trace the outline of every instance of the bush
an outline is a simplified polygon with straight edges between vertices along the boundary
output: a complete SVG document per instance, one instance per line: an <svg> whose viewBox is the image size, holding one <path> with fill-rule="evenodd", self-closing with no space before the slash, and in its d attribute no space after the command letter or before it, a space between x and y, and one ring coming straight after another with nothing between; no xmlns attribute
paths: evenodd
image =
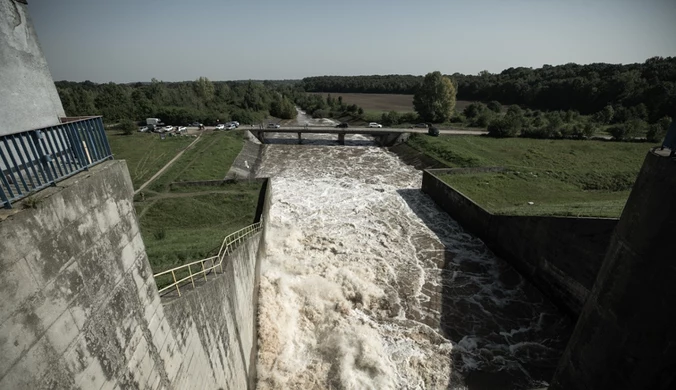
<svg viewBox="0 0 676 390"><path fill-rule="evenodd" d="M501 138L509 137L513 137L517 135L521 127L521 123L515 118L507 116L503 118L499 118L492 121L490 123L488 126L488 132L489 136Z"/></svg>
<svg viewBox="0 0 676 390"><path fill-rule="evenodd" d="M629 140L643 135L645 131L646 127L645 122L639 119L634 119L625 123L616 125L609 128L608 131L612 136L616 140Z"/></svg>
<svg viewBox="0 0 676 390"><path fill-rule="evenodd" d="M464 123L466 119L463 114L456 114L452 116L449 121L452 123Z"/></svg>
<svg viewBox="0 0 676 390"><path fill-rule="evenodd" d="M137 130L137 126L135 122L131 120L127 119L124 119L120 121L119 127L121 131L122 131L124 135L132 135Z"/></svg>
<svg viewBox="0 0 676 390"><path fill-rule="evenodd" d="M555 134L547 127L530 127L522 129L521 136L525 138L544 139L549 138L553 138Z"/></svg>
<svg viewBox="0 0 676 390"><path fill-rule="evenodd" d="M470 124L475 127L486 127L490 124L494 117L494 114L490 111L484 111L476 117L474 119Z"/></svg>
<svg viewBox="0 0 676 390"><path fill-rule="evenodd" d="M496 101L491 101L487 104L487 108L492 111L496 113L500 113L502 109L502 107L500 103Z"/></svg>
<svg viewBox="0 0 676 390"><path fill-rule="evenodd" d="M665 137L669 126L672 120L668 117L664 117L656 123L649 126L646 134L648 141L653 142L661 142Z"/></svg>

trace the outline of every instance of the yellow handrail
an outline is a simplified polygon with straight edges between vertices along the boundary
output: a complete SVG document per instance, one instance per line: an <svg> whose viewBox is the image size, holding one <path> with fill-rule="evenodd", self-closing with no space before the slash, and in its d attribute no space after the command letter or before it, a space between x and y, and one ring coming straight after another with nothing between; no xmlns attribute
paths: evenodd
<svg viewBox="0 0 676 390"><path fill-rule="evenodd" d="M165 275L171 274L173 282L157 291L161 294L167 290L175 287L178 296L181 296L180 285L189 280L194 290L195 287L194 276L201 273L207 282L207 273L215 268L220 267L221 272L223 272L223 263L225 256L233 252L238 245L250 236L260 231L262 227L262 222L258 222L239 230L225 237L217 255L202 259L154 274L154 278ZM177 280L176 273L187 270L188 276L181 278ZM200 268L195 274L191 267L200 264ZM211 261L211 266L205 266L205 262Z"/></svg>

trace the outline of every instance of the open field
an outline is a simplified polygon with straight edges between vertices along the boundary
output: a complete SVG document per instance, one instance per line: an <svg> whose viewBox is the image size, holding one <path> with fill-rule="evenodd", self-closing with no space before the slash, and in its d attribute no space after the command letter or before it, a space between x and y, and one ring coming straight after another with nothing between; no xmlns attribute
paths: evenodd
<svg viewBox="0 0 676 390"><path fill-rule="evenodd" d="M135 133L131 135L123 135L120 131L106 131L113 154L116 159L124 159L127 163L134 187L137 188L147 180L176 155L180 151L189 145L195 139L191 137L168 137L161 141L159 134L145 133Z"/></svg>
<svg viewBox="0 0 676 390"><path fill-rule="evenodd" d="M214 254L225 236L252 223L254 218L261 184L257 182L238 182L212 187L181 187L171 192L169 185L173 181L214 180L223 179L244 144L242 133L238 131L228 132L207 132L166 171L135 197L135 206L148 256L154 272L176 266ZM126 159L135 187L137 187L148 179L196 138L190 137L171 137L161 140L157 134L136 133L130 136L119 135L111 131L108 135L115 157L119 159Z"/></svg>
<svg viewBox="0 0 676 390"><path fill-rule="evenodd" d="M201 140L183 154L163 175L159 177L149 186L150 190L157 192L168 191L170 182L185 181L212 180L224 179L231 165L245 143L241 131L220 132L205 133Z"/></svg>
<svg viewBox="0 0 676 390"><path fill-rule="evenodd" d="M646 154L650 147L648 143L627 143L596 141L554 140L541 140L517 138L497 139L486 137L465 136L439 137L414 136L408 141L411 146L452 167L477 167L500 166L508 168L508 172L464 175L447 175L441 178L492 212L503 214L528 215L561 215L619 217Z"/></svg>
<svg viewBox="0 0 676 390"><path fill-rule="evenodd" d="M201 259L217 253L220 245L225 236L252 223L255 215L260 184L255 182L256 185L228 193L194 193L190 196L172 197L155 200L144 213L141 219L141 230L149 259L154 272L173 267L192 261ZM141 213L138 209L144 206L137 203L137 214Z"/></svg>

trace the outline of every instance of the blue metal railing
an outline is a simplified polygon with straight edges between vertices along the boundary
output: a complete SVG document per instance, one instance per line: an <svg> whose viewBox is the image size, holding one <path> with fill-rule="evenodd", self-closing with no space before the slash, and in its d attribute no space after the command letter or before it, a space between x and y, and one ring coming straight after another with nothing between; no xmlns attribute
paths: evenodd
<svg viewBox="0 0 676 390"><path fill-rule="evenodd" d="M113 158L103 125L102 118L98 116L66 122L53 126L8 135L0 136L0 201L5 208L11 208L11 203L84 170L105 160Z"/></svg>

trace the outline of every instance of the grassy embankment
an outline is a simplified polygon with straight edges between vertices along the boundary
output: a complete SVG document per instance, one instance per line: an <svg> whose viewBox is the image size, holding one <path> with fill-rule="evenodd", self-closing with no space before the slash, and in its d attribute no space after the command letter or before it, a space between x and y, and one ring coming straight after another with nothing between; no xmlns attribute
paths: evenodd
<svg viewBox="0 0 676 390"><path fill-rule="evenodd" d="M241 182L213 187L170 187L170 182L183 181L223 179L244 143L241 132L217 132L204 134L202 138L146 189L135 197L135 205L147 253L154 272L173 267L215 254L226 235L252 223L254 218L260 183ZM116 158L126 158L135 188L145 181L195 138L170 138L160 141L158 135L135 134L131 136L108 135ZM144 167L139 170L132 167Z"/></svg>
<svg viewBox="0 0 676 390"><path fill-rule="evenodd" d="M645 143L626 143L597 141L553 140L541 140L517 138L505 139L471 136L438 137L416 136L408 140L411 146L452 167L481 167L500 166L508 168L507 172L458 175L443 175L442 179L490 211L496 214L619 217L650 145Z"/></svg>

